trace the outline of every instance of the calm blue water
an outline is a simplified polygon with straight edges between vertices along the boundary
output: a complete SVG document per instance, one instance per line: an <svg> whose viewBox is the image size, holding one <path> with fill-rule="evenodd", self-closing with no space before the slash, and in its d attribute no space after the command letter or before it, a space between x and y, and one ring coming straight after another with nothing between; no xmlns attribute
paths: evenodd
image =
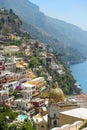
<svg viewBox="0 0 87 130"><path fill-rule="evenodd" d="M79 64L71 65L70 68L74 77L78 84L79 83L80 84L83 90L83 92L87 93L87 61L84 62Z"/></svg>

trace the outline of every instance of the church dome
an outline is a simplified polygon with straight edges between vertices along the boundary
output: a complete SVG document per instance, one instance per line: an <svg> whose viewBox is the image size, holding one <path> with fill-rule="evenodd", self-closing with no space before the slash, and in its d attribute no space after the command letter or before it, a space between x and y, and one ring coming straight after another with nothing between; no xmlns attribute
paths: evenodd
<svg viewBox="0 0 87 130"><path fill-rule="evenodd" d="M57 87L53 89L52 88L49 94L49 99L50 101L55 103L59 102L63 102L64 100L64 94L61 88Z"/></svg>

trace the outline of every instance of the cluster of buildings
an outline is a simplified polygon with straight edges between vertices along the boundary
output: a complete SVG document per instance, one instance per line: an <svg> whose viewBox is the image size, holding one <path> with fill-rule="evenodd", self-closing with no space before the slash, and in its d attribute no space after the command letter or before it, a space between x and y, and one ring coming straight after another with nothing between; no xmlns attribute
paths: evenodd
<svg viewBox="0 0 87 130"><path fill-rule="evenodd" d="M29 69L28 65L22 58L18 58L10 55L17 53L21 49L17 46L8 46L3 48L3 51L5 55L9 53L10 54L8 60L10 62L7 62L7 58L6 57L1 55L0 58L0 105L7 105L11 107L13 108L11 109L17 110L21 113L27 115L31 122L35 125L37 130L78 130L81 125L87 120L87 109L82 107L78 102L78 101L73 98L75 97L70 97L66 99L64 99L64 95L62 91L58 86L56 82L56 87L53 89L49 89L50 93L49 94L49 99L44 99L40 98L41 93L45 90L47 90L47 83L44 77L36 77L32 70L30 69ZM47 66L51 66L52 70L53 70L57 71L60 75L64 75L65 73L62 65L59 65L54 62L54 56L51 54L50 56L46 56L46 52L44 52L44 57L41 52L41 55L40 53L43 63ZM48 74L50 84L53 85L51 84L52 80L52 76L51 78ZM37 44L42 48L42 44ZM29 48L30 47L26 48L29 49Z"/></svg>
<svg viewBox="0 0 87 130"><path fill-rule="evenodd" d="M86 104L80 104L83 102L83 98L84 97L79 97L80 101L82 101L82 102L78 102L77 97L70 97L66 99L64 99L64 95L61 89L59 88L57 84L56 84L54 89L52 89L52 73L56 71L60 76L65 75L64 67L60 64L61 63L57 64L57 57L51 53L48 52L43 44L38 42L36 46L38 46L37 49L34 46L36 41L30 39L30 44L26 44L23 42L27 40L22 38L22 39L23 43L20 47L18 46L13 45L9 46L3 46L4 41L19 41L21 38L16 33L12 34L10 32L7 36L2 35L2 32L0 32L0 44L1 42L0 49L0 106L5 105L9 106L10 107L15 111L19 111L19 113L24 115L25 114L31 122L32 124L36 126L36 130L78 130L81 125L87 120L87 111L86 107L82 108L82 106L87 106ZM47 83L44 77L36 77L36 76L33 71L29 68L29 65L27 61L27 57L29 57L29 55L33 55L34 51L37 55L39 55L44 65L47 67L48 71L47 73L43 72L43 74L47 74L47 81L49 82L50 88L48 89ZM41 92L42 94L45 90L50 91L49 94L49 98L40 98ZM4 16L4 11L3 7L0 11L1 15ZM17 56L15 58L16 54L21 54L21 58ZM14 123L20 122L22 121L20 119L16 122L14 120ZM85 96L84 98L85 102L87 101L86 99L87 99ZM77 84L76 83L77 88L79 88ZM7 19L8 15L6 18Z"/></svg>
<svg viewBox="0 0 87 130"><path fill-rule="evenodd" d="M19 58L14 56L14 54L19 52L20 50L21 49L17 46L15 46L11 45L13 46L10 46L0 47L3 48L3 51L1 51L0 62L0 105L7 105L11 107L12 107L13 110L16 110L23 114L25 114L29 116L29 120L30 119L37 114L43 109L41 108L45 108L46 114L47 112L47 108L46 110L45 104L46 100L45 99L41 99L40 96L43 91L47 89L47 84L44 77L36 77L32 70L30 68L29 70L28 64L22 59L24 58ZM14 95L15 93L16 95L16 96ZM40 43L39 45L41 46Z"/></svg>
<svg viewBox="0 0 87 130"><path fill-rule="evenodd" d="M46 105L47 111L45 108L41 109L40 113L34 116L33 115L33 120L36 126L37 130L79 130L79 129L87 120L87 108L84 107L84 108L79 105L77 101L73 98L68 98L64 99L64 96L62 90L59 88L54 88L56 89L51 89L49 96L49 98L48 105ZM81 130L86 130L87 128L85 128Z"/></svg>

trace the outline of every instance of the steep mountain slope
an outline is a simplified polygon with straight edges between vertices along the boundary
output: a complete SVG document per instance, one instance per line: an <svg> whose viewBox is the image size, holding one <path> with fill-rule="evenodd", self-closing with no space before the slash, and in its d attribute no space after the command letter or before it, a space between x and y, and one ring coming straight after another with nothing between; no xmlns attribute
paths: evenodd
<svg viewBox="0 0 87 130"><path fill-rule="evenodd" d="M81 29L76 26L69 24L60 20L54 19L49 17L45 15L41 12L40 11L39 7L27 0L3 0L5 1L0 1L0 6L4 7L9 10L10 9L11 9L20 17L23 22L23 26L31 35L32 36L36 39L42 41L42 42L50 44L50 45L52 48L54 50L59 53L60 52L58 51L63 52L68 56L68 60L70 58L72 62L72 57L73 55L73 60L76 59L77 59L77 61L83 59L83 55L87 57L87 49L86 51L87 44L86 46L87 38L87 32L82 31ZM76 55L73 54L75 53Z"/></svg>
<svg viewBox="0 0 87 130"><path fill-rule="evenodd" d="M0 10L0 34L3 35L7 35L9 33L16 33L14 32L19 33L21 30L21 28L20 28L22 24L20 18L19 20L18 16L15 15L14 12L13 13L11 9L8 14L7 10Z"/></svg>

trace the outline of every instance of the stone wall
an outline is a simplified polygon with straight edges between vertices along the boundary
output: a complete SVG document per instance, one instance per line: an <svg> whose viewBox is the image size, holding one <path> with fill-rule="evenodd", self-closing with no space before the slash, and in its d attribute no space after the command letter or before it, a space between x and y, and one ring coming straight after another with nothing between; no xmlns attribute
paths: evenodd
<svg viewBox="0 0 87 130"><path fill-rule="evenodd" d="M59 118L59 126L61 126L67 124L71 124L79 120L80 121L84 121L80 118L78 118L66 115L60 113Z"/></svg>

